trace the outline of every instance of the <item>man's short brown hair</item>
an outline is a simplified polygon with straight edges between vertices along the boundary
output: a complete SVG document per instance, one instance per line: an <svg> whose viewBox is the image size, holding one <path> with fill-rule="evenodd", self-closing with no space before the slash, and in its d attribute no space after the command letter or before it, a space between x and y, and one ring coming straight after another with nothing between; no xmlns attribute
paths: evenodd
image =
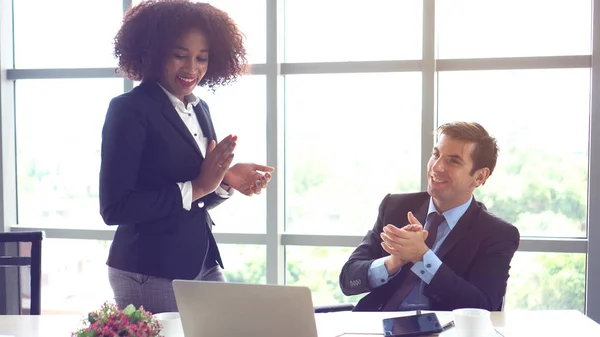
<svg viewBox="0 0 600 337"><path fill-rule="evenodd" d="M479 123L473 122L451 122L439 126L436 131L438 136L445 135L453 139L467 141L475 144L472 154L473 166L471 173L472 174L479 169L487 167L490 171L490 175L491 175L496 165L499 149L495 138L489 135L489 133Z"/></svg>

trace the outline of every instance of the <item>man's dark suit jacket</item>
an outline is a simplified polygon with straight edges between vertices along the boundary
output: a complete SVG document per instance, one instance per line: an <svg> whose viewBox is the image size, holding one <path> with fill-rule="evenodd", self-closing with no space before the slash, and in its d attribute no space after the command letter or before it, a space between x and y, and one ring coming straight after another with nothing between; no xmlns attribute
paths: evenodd
<svg viewBox="0 0 600 337"><path fill-rule="evenodd" d="M474 199L467 210L447 237L436 254L443 263L429 285L425 284L424 293L430 300L430 309L444 311L459 308L481 308L489 310L500 310L505 295L511 260L518 247L520 238L518 230L510 224L486 211L485 206ZM393 224L400 228L408 223L407 214L411 210L421 223L425 223L430 197L426 192L410 194L389 194L383 200L380 206L377 221L343 267L340 276L340 286L344 294L353 295L370 292L357 303L355 311L380 311L411 270L412 263L405 265L398 274L387 283L374 289L369 286L368 271L371 264L376 259L389 255L381 246L381 234L384 225Z"/></svg>
<svg viewBox="0 0 600 337"><path fill-rule="evenodd" d="M193 279L199 274L206 256L206 266L223 265L211 230L212 222L207 210L221 203L224 199L212 193L192 203L190 212L183 208L181 191L176 183L190 181L199 175L203 158L197 144L165 93L155 82L142 82L139 86L126 93L115 98L110 102L102 133L100 184L100 212L107 225L118 225L107 263L111 267L127 271L171 279ZM194 109L203 132L208 141L217 140L207 104L202 100Z"/></svg>

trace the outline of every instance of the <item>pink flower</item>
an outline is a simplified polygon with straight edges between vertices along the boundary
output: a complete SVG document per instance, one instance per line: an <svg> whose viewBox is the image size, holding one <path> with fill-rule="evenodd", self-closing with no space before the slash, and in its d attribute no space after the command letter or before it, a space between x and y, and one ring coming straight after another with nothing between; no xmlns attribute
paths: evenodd
<svg viewBox="0 0 600 337"><path fill-rule="evenodd" d="M72 334L73 337L124 337L128 336L147 337L159 337L161 326L150 313L146 311L141 307L137 310L131 304L122 310L118 309L115 304L105 302L99 310L88 314L88 319L84 321L85 327Z"/></svg>

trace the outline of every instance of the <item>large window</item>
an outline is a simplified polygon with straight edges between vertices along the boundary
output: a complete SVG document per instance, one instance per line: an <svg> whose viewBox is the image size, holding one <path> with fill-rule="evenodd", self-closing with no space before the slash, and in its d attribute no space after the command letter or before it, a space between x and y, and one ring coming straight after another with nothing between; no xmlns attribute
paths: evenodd
<svg viewBox="0 0 600 337"><path fill-rule="evenodd" d="M235 21L243 32L247 41L246 45L248 61L252 63L265 63L266 59L266 0L213 0L207 1L191 0L195 2L206 2L228 13L231 18ZM136 5L143 1L140 0L133 0L131 5Z"/></svg>
<svg viewBox="0 0 600 337"><path fill-rule="evenodd" d="M315 62L420 59L422 42L422 1L375 0L368 3L358 0L285 0L284 5L284 23L285 29L284 52L285 62Z"/></svg>
<svg viewBox="0 0 600 337"><path fill-rule="evenodd" d="M534 70L440 72L439 77L439 123L456 120L472 120L480 122L499 140L500 152L497 167L486 184L477 190L477 196L494 212L517 226L522 236L582 237L586 236L588 153L589 101L590 93L590 69L538 69Z"/></svg>
<svg viewBox="0 0 600 337"><path fill-rule="evenodd" d="M98 197L98 177L100 157L101 130L109 100L123 91L122 79L43 79L17 81L15 87L15 102L18 111L16 115L17 152L18 220L19 224L31 226L48 226L70 228L84 228L104 226L99 214Z"/></svg>
<svg viewBox="0 0 600 337"><path fill-rule="evenodd" d="M14 62L16 68L72 68L95 67L114 67L117 63L112 54L112 42L121 22L123 5L121 0L55 0L51 1L37 0L19 0L13 2L14 16ZM4 64L3 69L8 67Z"/></svg>
<svg viewBox="0 0 600 337"><path fill-rule="evenodd" d="M360 295L349 297L343 295L339 286L339 273L342 266L352 251L352 248L291 246L286 248L286 284L308 286L311 290L313 294L313 301L315 305L326 305L334 303L341 303L357 301L364 296Z"/></svg>
<svg viewBox="0 0 600 337"><path fill-rule="evenodd" d="M420 146L414 142L420 139L421 77L420 73L407 73L311 75L290 75L285 78L286 128L286 230L290 232L340 234L364 234L367 225L374 223L376 216L373 212L387 193L416 191L420 188Z"/></svg>
<svg viewBox="0 0 600 337"><path fill-rule="evenodd" d="M439 56L444 59L502 57L584 55L589 55L591 51L591 11L592 5L590 0L488 0L484 1L474 0L436 0L436 10Z"/></svg>
<svg viewBox="0 0 600 337"><path fill-rule="evenodd" d="M578 310L583 312L585 307L585 274L586 258L585 254L545 253L525 252L517 252L512 261L506 297L505 310L518 309L541 310L562 308Z"/></svg>
<svg viewBox="0 0 600 337"><path fill-rule="evenodd" d="M239 82L232 86L217 89L215 93L208 90L197 90L197 94L205 100L209 106L217 135L221 139L230 134L238 135L238 144L236 148L234 164L240 162L251 162L266 163L266 86L264 76L256 75L242 78ZM266 229L266 193L252 198L246 198L236 195L226 202L226 207L218 207L210 211L216 225L215 232L264 233Z"/></svg>
<svg viewBox="0 0 600 337"><path fill-rule="evenodd" d="M95 240L51 239L43 240L42 282L42 314L70 314L85 313L97 309L100 304L113 299L113 293L107 276L108 268L105 264L111 242ZM225 277L229 282L266 283L265 247L254 245L241 245L221 244L219 248L225 264ZM24 299L23 304L24 308L29 308L29 271L21 272L21 291ZM22 247L22 254L29 255L28 247Z"/></svg>
<svg viewBox="0 0 600 337"><path fill-rule="evenodd" d="M490 211L518 226L522 241L512 264L506 300L506 309L577 309L600 321L600 294L585 285L600 283L597 256L587 255L591 242L600 242L600 225L590 198L600 187L593 178L600 170L593 158L600 157L600 144L594 138L598 91L591 83L598 70L592 60L600 38L592 35L593 5L600 6L600 0L375 0L367 3L355 0L217 0L208 2L228 12L244 32L252 74L231 85L213 92L199 88L195 93L208 102L218 136L239 135L236 162L252 161L277 166L269 192L250 198L238 194L212 211L228 277L231 282L278 283L309 286L315 305L357 301L362 296L344 297L338 286L339 270L377 217L378 205L386 194L425 190L424 168L435 140L433 130L441 123L457 120L480 121L498 140L501 152L495 172L475 195ZM14 20L10 30L0 30L0 67L9 80L0 80L4 191L14 187L16 198L4 193L5 216L4 230L49 229L50 237L44 244L44 312L85 312L112 296L107 282L105 260L114 228L104 225L98 211L98 181L100 134L109 100L136 85L115 75L111 42L121 23L124 6L138 4L141 0L47 1L0 1L2 20ZM64 287L64 279L93 284L96 292L84 287Z"/></svg>

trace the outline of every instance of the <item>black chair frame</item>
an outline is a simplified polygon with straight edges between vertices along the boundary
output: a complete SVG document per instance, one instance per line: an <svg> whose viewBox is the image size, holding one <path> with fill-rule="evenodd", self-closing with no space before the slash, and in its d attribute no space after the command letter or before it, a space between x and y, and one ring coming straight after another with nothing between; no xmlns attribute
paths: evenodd
<svg viewBox="0 0 600 337"><path fill-rule="evenodd" d="M31 249L31 257L11 256L0 256L0 267L12 267L31 266L30 275L31 297L30 315L41 315L41 242L44 236L44 232L40 231L36 231L34 232L10 232L0 233L0 243L24 243L28 242L32 244ZM21 306L19 302L19 311L21 310Z"/></svg>
<svg viewBox="0 0 600 337"><path fill-rule="evenodd" d="M341 311L351 311L354 309L354 305L350 303L345 303L341 304L324 305L320 306L314 306L314 312L317 313L340 312Z"/></svg>

